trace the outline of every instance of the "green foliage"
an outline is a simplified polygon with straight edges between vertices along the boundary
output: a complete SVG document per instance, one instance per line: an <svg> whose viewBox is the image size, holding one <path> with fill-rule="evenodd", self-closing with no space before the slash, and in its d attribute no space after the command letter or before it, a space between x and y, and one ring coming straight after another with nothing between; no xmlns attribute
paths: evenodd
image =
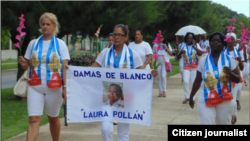
<svg viewBox="0 0 250 141"><path fill-rule="evenodd" d="M11 35L9 30L7 29L1 29L1 48L2 50L9 49L9 42Z"/></svg>
<svg viewBox="0 0 250 141"><path fill-rule="evenodd" d="M13 88L9 88L5 89L1 89L1 139L2 141L14 136L15 136L26 131L28 126L28 121L29 121L27 109L27 102L26 100L22 101L15 101L12 99L16 97L15 96L13 93ZM43 116L40 126L45 124L48 123L48 119L46 114L44 111ZM60 111L60 113L59 117L62 118L63 116L63 106Z"/></svg>

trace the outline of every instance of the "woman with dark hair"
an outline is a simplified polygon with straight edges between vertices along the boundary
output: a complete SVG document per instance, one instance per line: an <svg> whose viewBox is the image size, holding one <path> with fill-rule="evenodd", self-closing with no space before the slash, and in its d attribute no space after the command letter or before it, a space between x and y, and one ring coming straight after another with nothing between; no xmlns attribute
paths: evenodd
<svg viewBox="0 0 250 141"><path fill-rule="evenodd" d="M135 35L135 41L130 43L128 46L130 48L138 53L143 63L143 67L147 69L150 69L149 63L152 57L152 50L148 42L143 41L143 34L142 30L138 30L140 29L136 30Z"/></svg>
<svg viewBox="0 0 250 141"><path fill-rule="evenodd" d="M227 36L230 36L232 41L227 43L227 48L225 50L225 55L226 53L229 57L230 56L235 59L238 65L240 72L239 70L240 76L240 81L237 83L232 83L234 98L235 108L234 113L232 117L232 124L235 124L237 120L236 114L237 116L237 110L240 110L241 108L239 101L243 84L242 74L241 70L242 72L244 68L243 61L245 60L243 56L244 56L243 50L240 51L236 46L236 42L237 38L236 34L232 32L233 33L227 33Z"/></svg>
<svg viewBox="0 0 250 141"><path fill-rule="evenodd" d="M187 32L184 38L185 45L184 43L183 45L180 52L177 56L178 59L180 59L182 54L183 54L183 82L185 97L185 101L184 99L183 104L186 104L189 100L189 82L191 78L191 85L193 85L196 74L196 71L198 62L197 53L200 57L202 54L202 52L200 47L198 43L196 43L194 34L190 32ZM194 99L195 101L195 96Z"/></svg>
<svg viewBox="0 0 250 141"><path fill-rule="evenodd" d="M199 93L198 104L198 109L201 121L201 124L212 124L210 125L219 124L231 124L231 118L233 110L234 103L233 102L233 97L231 85L231 81L235 83L239 83L239 72L236 61L231 57L225 54L223 50L224 44L224 35L220 32L215 32L211 34L209 39L211 51L211 53L207 55L208 56L201 59L198 65L196 77L191 91L189 104L192 110L194 106L194 102L193 98L198 90L200 89Z"/></svg>
<svg viewBox="0 0 250 141"><path fill-rule="evenodd" d="M127 69L144 69L143 64L138 53L137 53L126 46L125 41L127 41L127 31L125 25L121 24L119 24L114 27L113 32L113 37L114 43L110 48L106 48L101 52L96 60L92 65L92 67L99 67L117 69L122 69L120 68ZM103 141L113 141L113 122L109 121L103 121L101 126L102 132L102 137ZM126 123L120 123L120 121L117 128L118 132L118 141L128 141L129 139L129 132L130 124ZM153 77L157 76L157 71L152 69L151 73Z"/></svg>
<svg viewBox="0 0 250 141"><path fill-rule="evenodd" d="M166 87L167 83L166 74L166 70L165 61L167 62L171 61L169 59L172 54L172 49L170 45L167 41L162 33L161 34L161 41L160 45L161 49L159 50L155 49L159 46L156 44L154 44L153 48L153 52L156 54L158 54L158 59L156 60L156 64L162 63L161 64L157 69L158 74L159 74L157 78L158 80L158 85L159 93L158 97L166 97Z"/></svg>
<svg viewBox="0 0 250 141"><path fill-rule="evenodd" d="M124 108L124 99L121 87L117 84L113 84L115 83L111 84L109 87L108 94L108 99L110 99L106 102L104 103L107 105L111 105L111 106Z"/></svg>

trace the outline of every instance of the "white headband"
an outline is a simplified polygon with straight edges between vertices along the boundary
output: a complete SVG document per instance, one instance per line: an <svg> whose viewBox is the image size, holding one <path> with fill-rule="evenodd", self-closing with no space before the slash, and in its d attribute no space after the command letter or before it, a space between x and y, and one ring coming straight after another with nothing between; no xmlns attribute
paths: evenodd
<svg viewBox="0 0 250 141"><path fill-rule="evenodd" d="M237 35L236 34L232 32L233 33L227 33L227 36L231 36L235 38L236 41L237 39Z"/></svg>

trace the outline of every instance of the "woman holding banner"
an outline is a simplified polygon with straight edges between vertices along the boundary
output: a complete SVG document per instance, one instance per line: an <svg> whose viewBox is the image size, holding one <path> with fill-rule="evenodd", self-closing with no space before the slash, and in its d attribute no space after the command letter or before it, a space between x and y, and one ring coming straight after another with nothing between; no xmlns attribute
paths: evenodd
<svg viewBox="0 0 250 141"><path fill-rule="evenodd" d="M43 34L37 40L32 40L29 44L25 55L25 59L19 55L19 63L22 67L25 70L29 69L30 71L29 84L27 94L28 95L27 100L29 119L29 123L27 131L27 141L34 141L38 138L39 131L40 120L42 119L44 104L46 108L46 113L48 117L50 124L50 129L53 141L59 141L60 129L60 121L58 117L63 100L62 97L62 92L65 99L66 97L66 65L68 64L68 60L70 59L68 50L65 43L59 39L55 36L58 32L59 24L55 15L51 13L44 13L39 20L40 27Z"/></svg>
<svg viewBox="0 0 250 141"><path fill-rule="evenodd" d="M201 124L212 124L210 125L219 124L231 124L231 118L233 110L234 103L233 102L233 98L231 82L238 83L240 78L239 76L239 72L236 61L232 58L224 53L223 49L225 42L224 43L225 36L220 32L215 32L211 34L209 39L211 51L211 53L207 55L208 56L201 59L198 65L196 78L191 91L189 104L192 109L194 106L194 102L193 98L200 87L198 103L198 109L201 121Z"/></svg>
<svg viewBox="0 0 250 141"><path fill-rule="evenodd" d="M183 45L181 50L179 54L177 56L178 59L180 59L183 53L183 77L184 87L185 99L182 104L186 104L189 100L189 82L191 78L191 85L193 85L195 79L196 73L197 63L198 65L197 53L200 57L202 54L202 52L200 47L198 43L196 43L194 34L190 32L187 32L184 38L184 42L187 43ZM195 100L195 97L194 98Z"/></svg>
<svg viewBox="0 0 250 141"><path fill-rule="evenodd" d="M106 48L101 52L96 60L93 64L92 67L115 68L138 69L144 69L143 64L141 60L139 55L134 51L127 47L128 46L124 43L127 39L127 31L125 25L121 24L119 24L114 27L113 34L114 45L110 48ZM109 121L103 121L101 126L102 130L102 137L103 141L113 141L113 122ZM126 123L119 123L118 126L118 141L128 141L129 139L129 130L130 124ZM157 75L157 71L152 69L151 73L154 77L155 76Z"/></svg>

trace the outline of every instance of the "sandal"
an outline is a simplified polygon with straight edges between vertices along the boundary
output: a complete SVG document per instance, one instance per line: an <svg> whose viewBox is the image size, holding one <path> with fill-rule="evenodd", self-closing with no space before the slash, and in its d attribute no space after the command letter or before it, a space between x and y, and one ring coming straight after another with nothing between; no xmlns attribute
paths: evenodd
<svg viewBox="0 0 250 141"><path fill-rule="evenodd" d="M119 123L117 122L113 122L113 125L117 125Z"/></svg>
<svg viewBox="0 0 250 141"><path fill-rule="evenodd" d="M163 95L163 97L166 97L166 92L164 90Z"/></svg>
<svg viewBox="0 0 250 141"><path fill-rule="evenodd" d="M233 116L232 117L231 122L233 126L237 121L237 116L235 115Z"/></svg>
<svg viewBox="0 0 250 141"><path fill-rule="evenodd" d="M190 99L185 99L182 104L186 104L189 100Z"/></svg>
<svg viewBox="0 0 250 141"><path fill-rule="evenodd" d="M164 95L160 94L159 93L158 97L162 97Z"/></svg>

